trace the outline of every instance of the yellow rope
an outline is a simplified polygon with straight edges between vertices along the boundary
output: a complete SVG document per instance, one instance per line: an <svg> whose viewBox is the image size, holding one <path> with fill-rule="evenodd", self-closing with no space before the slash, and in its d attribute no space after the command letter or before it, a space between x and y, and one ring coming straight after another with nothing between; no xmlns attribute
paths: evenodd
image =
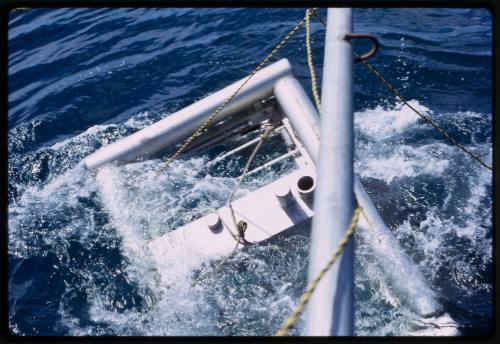
<svg viewBox="0 0 500 344"><path fill-rule="evenodd" d="M271 124L260 137L260 139L251 154L237 183L235 187L228 198L227 202L227 206L229 207L234 227L238 229L236 239L234 235L233 236L237 241L238 243L243 242L241 243L250 244L246 240L244 236L244 231L240 230L240 226L247 223L241 221L237 223L232 204L234 196L236 192L239 188L249 169L251 164L255 158L258 151L263 143L274 129L274 126ZM233 234L231 230L231 234Z"/></svg>
<svg viewBox="0 0 500 344"><path fill-rule="evenodd" d="M367 223L370 230L374 231L373 225L366 214L363 208L362 207L358 207L360 208L361 216L362 214L364 218Z"/></svg>
<svg viewBox="0 0 500 344"><path fill-rule="evenodd" d="M334 253L323 269L319 272L317 276L310 284L301 297L298 304L292 313L282 326L273 336L286 336L290 328L295 324L306 305L319 283L336 261L341 253L342 253L349 240L353 234L359 219L360 209L358 206L354 211L350 224Z"/></svg>
<svg viewBox="0 0 500 344"><path fill-rule="evenodd" d="M309 69L311 80L312 92L316 107L319 113L320 109L320 99L318 90L317 86L317 82L316 75L313 62L313 58L311 44L311 35L310 20L311 12L315 13L316 9L308 9L306 16L306 41L307 61Z"/></svg>
<svg viewBox="0 0 500 344"><path fill-rule="evenodd" d="M167 169L170 164L176 159L197 136L209 126L212 121L222 110L241 90L252 78L259 70L263 68L286 43L304 24L315 11L308 11L302 20L289 32L267 56L250 74L231 96L225 99L223 103L212 113L190 137L185 140L185 141L170 158L166 160L165 164L159 170L156 175L158 175Z"/></svg>
<svg viewBox="0 0 500 344"><path fill-rule="evenodd" d="M410 104L408 102L398 90L385 78L382 75L374 66L363 60L361 60L364 66L382 82L385 87L392 92L408 107L414 112L428 123L446 139L459 148L468 155L472 158L479 162L482 166L492 171L492 167L486 164L481 158L470 151L452 137L442 128L435 122L429 117L422 114ZM311 15L313 15L326 27L326 22L315 12Z"/></svg>
<svg viewBox="0 0 500 344"><path fill-rule="evenodd" d="M419 116L427 122L446 139L459 148L468 155L472 158L479 162L482 166L492 171L492 167L488 165L478 156L473 153L460 143L453 138L448 133L429 117L422 114L410 104L408 102L398 90L389 82L370 64L366 61L362 60L363 65L383 83L385 87L391 91L408 107Z"/></svg>

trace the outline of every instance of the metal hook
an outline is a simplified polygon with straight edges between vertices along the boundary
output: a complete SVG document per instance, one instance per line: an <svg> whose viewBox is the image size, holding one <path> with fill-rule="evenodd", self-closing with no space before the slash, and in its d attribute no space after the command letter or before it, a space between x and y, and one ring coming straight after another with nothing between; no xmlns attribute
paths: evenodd
<svg viewBox="0 0 500 344"><path fill-rule="evenodd" d="M378 50L380 45L378 39L374 36L370 34L364 33L349 33L351 34L346 34L344 38L345 40L352 41L352 39L369 39L373 44L373 45L370 51L362 55L356 55L354 59L355 63L367 60L368 59L375 55L375 54Z"/></svg>

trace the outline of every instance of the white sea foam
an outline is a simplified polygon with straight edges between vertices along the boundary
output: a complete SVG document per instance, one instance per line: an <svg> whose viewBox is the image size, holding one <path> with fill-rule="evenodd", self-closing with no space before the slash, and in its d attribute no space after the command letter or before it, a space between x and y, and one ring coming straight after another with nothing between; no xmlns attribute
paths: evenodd
<svg viewBox="0 0 500 344"><path fill-rule="evenodd" d="M443 157L450 153L450 147L441 143L434 143L415 147L400 144L402 145L395 146L390 156L386 156L368 157L357 163L357 170L360 176L365 177L369 177L383 180L388 184L392 182L395 178L411 177L415 177L422 174L430 174L437 178L442 175L449 165L449 160Z"/></svg>
<svg viewBox="0 0 500 344"><path fill-rule="evenodd" d="M489 199L487 189L491 190L491 175L486 171L481 171L478 176L467 178L470 195L466 200L450 200L457 213L451 217L436 207L429 208L424 214L424 218L417 226L413 225L407 220L395 229L395 233L400 242L412 242L412 252L419 257L418 265L425 273L428 279L432 283L443 278L450 281L441 293L443 298L448 298L453 294L450 290L461 290L462 298L459 303L477 304L477 307L483 307L481 301L477 301L477 294L482 292L491 293L491 283L488 283L487 266L491 264L492 258L491 218L492 214L491 203L485 201ZM433 332L424 331L416 334L421 334ZM448 331L454 331L450 327ZM442 331L446 331L445 326Z"/></svg>
<svg viewBox="0 0 500 344"><path fill-rule="evenodd" d="M402 103L397 103L393 109L388 109L378 106L373 109L364 110L355 114L355 125L363 134L367 135L376 140L385 139L403 132L414 127L420 117L414 112ZM424 114L430 114L432 111L419 103L417 100L412 100L408 102L416 109Z"/></svg>
<svg viewBox="0 0 500 344"><path fill-rule="evenodd" d="M209 211L223 205L236 182L235 178L214 177L209 175L198 176L198 172L206 163L206 158L192 158L188 160L174 162L167 173L156 174L162 164L155 160L122 166L111 165L100 168L96 175L96 180L102 200L110 214L113 226L117 229L122 239L124 254L129 262L127 272L145 289L154 291L154 302L147 315L141 313L127 316L108 309L97 301L93 302L90 315L94 321L103 321L109 323L114 328L135 328L136 321L130 320L138 316L143 323L149 324L147 334L172 335L214 335L222 333L207 320L215 315L213 305L203 301L207 294L207 285L194 285L192 273L208 262L206 257L195 257L189 252L184 252L178 247L162 262L155 262L146 246L151 240ZM269 173L262 178L251 181L242 187L236 197L243 195L252 189L278 177L273 173ZM267 301L281 308L289 304L290 296L279 295ZM149 328L157 320L161 318L165 325ZM251 304L247 301L246 306L258 312L255 301ZM229 307L224 298L216 302L223 307ZM259 263L253 259L254 268L258 269Z"/></svg>
<svg viewBox="0 0 500 344"><path fill-rule="evenodd" d="M126 267L122 274L135 285L148 306L142 309L121 309L109 305L103 291L91 277L77 287L85 289L89 299L89 316L93 321L107 325L110 330L84 324L72 314L63 297L60 306L61 324L69 328L72 335L106 334L131 335L210 335L233 334L254 335L271 334L296 304L307 267L307 237L299 236L274 245L252 248L249 252L241 251L219 262L195 261L171 256L173 264L161 273L170 276L168 284L159 280L159 267L148 252L147 245L151 240L223 204L236 182L235 178L216 177L197 173L207 162L203 156L175 162L167 173L155 176L161 162L154 160L122 166L109 164L95 174L88 174L78 166L65 171L53 167L51 176L41 185L26 186L19 199L9 206L9 253L24 257L43 253L37 237L50 247L56 247L62 258L69 240L79 240L86 245L92 245L98 238L119 236ZM375 178L389 184L403 177L408 185L417 185L420 176L429 175L436 179L452 179L460 153L447 144L435 142L418 145L400 144L394 141L400 135L420 127L411 111L399 106L386 110L379 107L356 114L356 128L368 137L368 142L361 143L356 168L360 176ZM491 220L491 208L478 206L488 198L492 175L488 171L463 175L470 194L466 199L457 201L453 187L446 188L444 205L456 208L463 215L461 219L443 217L437 207L428 209L416 229L408 219L394 229L398 241L413 240L413 252L422 257L418 262L418 267L432 283L442 264L454 265L466 276L475 274L468 260L456 251L451 257L446 243L450 236L471 241L469 251L481 251L485 265L491 260ZM357 309L356 324L358 335L406 335L428 333L435 325L415 324L424 320L407 305L409 301L418 304L427 300L403 300L397 284L406 282L389 279L381 266L391 264L391 258L365 244L367 240L377 240L364 232L358 232L357 256L361 261L361 270L357 270L357 292L365 293L361 311ZM78 136L55 144L50 148L67 156L84 156L87 148L77 146L100 140L104 145L119 138L124 127L111 125L93 127ZM64 213L65 205L80 211L69 215L67 223L61 228L44 228L32 233L31 220L55 212ZM78 208L82 198L93 198L96 192L103 208L98 211L110 214L110 223L103 228L95 224L95 212ZM278 177L274 172L247 180L237 197ZM125 127L136 129L148 124L149 114L145 113L125 123ZM418 200L425 196L414 192L411 186L406 191L408 198ZM479 149L491 157L491 148L477 144ZM412 105L427 113L431 111L413 100ZM301 320L292 334L300 334ZM88 270L75 273L92 275ZM479 288L489 288L486 283ZM443 335L443 331L431 335Z"/></svg>

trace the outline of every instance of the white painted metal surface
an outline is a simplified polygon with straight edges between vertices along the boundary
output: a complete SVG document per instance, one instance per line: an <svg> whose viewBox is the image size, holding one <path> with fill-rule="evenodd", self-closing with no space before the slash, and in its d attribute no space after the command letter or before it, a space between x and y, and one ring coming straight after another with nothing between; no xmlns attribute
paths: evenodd
<svg viewBox="0 0 500 344"><path fill-rule="evenodd" d="M205 98L127 137L102 148L84 159L84 165L88 170L93 170L107 163L116 161L123 162L131 162L141 158L145 158L167 147L175 145L193 133L223 102L227 98L234 93L239 86L244 82L246 77ZM256 73L253 77L233 99L214 119L214 123L228 116L238 110L243 109L256 101L263 99L272 95L274 86L278 79L288 75L292 75L292 69L288 59L282 59Z"/></svg>
<svg viewBox="0 0 500 344"><path fill-rule="evenodd" d="M352 11L348 8L328 9L321 104L320 134L321 140L318 163L318 183L312 225L309 267L309 283L315 278L334 252L350 223L354 207L353 172L353 145L352 74L353 56L350 42L344 40L345 34L352 32ZM353 336L353 322L354 318L353 307L353 249L352 238L339 258L339 262L332 267L319 284L307 307L304 334L312 336Z"/></svg>
<svg viewBox="0 0 500 344"><path fill-rule="evenodd" d="M286 77L278 81L274 89L274 93L279 104L282 109L307 152L319 152L318 123L314 124L310 114L316 113L314 106L303 89L298 81L292 77Z"/></svg>
<svg viewBox="0 0 500 344"><path fill-rule="evenodd" d="M408 305L411 310L424 317L429 317L438 314L442 312L442 305L438 302L436 293L429 287L423 274L402 250L397 240L392 234L385 224L360 181L356 177L355 182L356 197L359 203L363 205L363 211L368 220L363 216L360 217L359 225L366 229L365 234L365 240L371 243L372 249L375 253L378 259L377 261L389 282L393 287L395 292L399 295L402 302Z"/></svg>
<svg viewBox="0 0 500 344"><path fill-rule="evenodd" d="M247 221L247 228L245 232L245 239L250 242L257 242L265 240L298 224L311 217L313 213L310 203L301 199L297 185L297 181L305 175L315 178L313 169L299 169L266 185L237 200L232 203L237 223L241 220ZM231 252L235 249L237 243L228 231L228 227L233 233L237 233L228 207L224 206L218 210L162 236L149 243L149 248L156 260L161 264L174 257L187 255L204 259L211 258L218 258Z"/></svg>
<svg viewBox="0 0 500 344"><path fill-rule="evenodd" d="M423 275L400 248L399 244L387 227L357 176L354 175L354 191L356 198L370 222L371 227L362 216L359 223L363 228L367 229L366 234L370 239L368 241L381 259L384 265L383 269L396 286L395 291L401 300L405 300L412 310L425 317L442 312L442 306L437 300L437 296L428 285ZM292 128L303 128L296 133L307 148L309 155L312 159L314 168L318 160L319 150L319 139L317 134L311 134L319 125L320 117L309 98L305 97L300 101L306 105L292 110L289 102L285 115L293 111L303 116L289 116ZM283 94L288 94L292 99L302 93L294 93L293 88L287 88ZM310 119L313 123L309 129L302 127L308 124L304 117ZM288 101L286 96L277 98L281 104ZM289 128L288 120L284 119L285 128ZM334 178L334 174L329 174L330 178ZM279 88L285 88L281 84ZM300 145L300 141L295 143ZM323 260L322 264L327 263Z"/></svg>
<svg viewBox="0 0 500 344"><path fill-rule="evenodd" d="M298 125L295 131L300 132L299 137L313 135L319 137L319 124L313 114L317 110L311 102L305 91L299 81L294 76L287 76L278 80L274 89L274 93L281 107L286 114L288 118L293 117L295 122L302 121L306 121L309 125L303 127ZM309 132L310 128L307 127L312 127L313 131Z"/></svg>

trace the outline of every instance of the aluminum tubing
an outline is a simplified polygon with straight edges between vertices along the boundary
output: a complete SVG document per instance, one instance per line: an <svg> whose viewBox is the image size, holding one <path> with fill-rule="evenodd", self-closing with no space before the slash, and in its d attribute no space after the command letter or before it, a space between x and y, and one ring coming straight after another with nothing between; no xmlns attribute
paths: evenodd
<svg viewBox="0 0 500 344"><path fill-rule="evenodd" d="M298 80L292 76L288 76L279 80L276 85L274 92L276 97L280 103L280 105L289 118L292 116L300 120L306 120L312 128L315 136L319 138L319 122L316 114L317 112L316 108L312 103ZM298 128L296 130L305 130L307 129Z"/></svg>
<svg viewBox="0 0 500 344"><path fill-rule="evenodd" d="M354 174L354 192L357 200L370 222L371 228L366 231L367 236L373 237L373 248L384 265L384 270L393 285L398 284L395 290L414 312L424 317L428 317L442 312L442 306L438 301L437 296L427 283L425 277L410 259L403 251L382 218L363 186L358 177ZM285 77L277 82L274 90L278 103L290 121L291 125L296 132L300 140L316 165L318 164L318 159L320 142L315 130L319 125L320 117L313 104L297 80L290 77ZM362 215L358 224L364 228L368 225Z"/></svg>
<svg viewBox="0 0 500 344"><path fill-rule="evenodd" d="M351 43L344 39L345 35L352 32L352 10L348 8L329 8L328 15L325 48L321 104L320 133L321 140L318 161L317 159L318 181L316 190L311 235L311 242L309 260L309 284L313 281L336 249L350 223L354 208L354 174L353 165L354 149L352 90L352 80L353 58ZM353 291L353 240L351 239L345 247L339 259L339 263L332 266L318 285L307 306L304 335L312 336L352 336L354 317L353 306L354 302Z"/></svg>
<svg viewBox="0 0 500 344"><path fill-rule="evenodd" d="M373 238L373 249L377 251L377 256L383 261L386 274L393 284L397 284L397 281L401 282L395 290L400 296L402 300L406 300L410 308L418 314L427 317L438 314L442 311L442 306L437 300L437 296L428 285L424 276L401 249L364 188L358 177L354 174L354 192L357 200L370 222L371 227L365 232ZM275 90L278 102L289 119L292 126L311 157L314 163L318 164L319 144L319 138L313 134L314 127L307 128L308 119L312 119L316 127L319 123L319 116L314 106L303 90L300 92L288 82L281 82L289 77L287 77L277 83ZM359 223L364 229L368 225L362 215ZM301 99L295 103L294 99Z"/></svg>
<svg viewBox="0 0 500 344"><path fill-rule="evenodd" d="M314 106L298 81L292 77L286 77L279 80L274 87L274 93L279 104L289 120L294 130L301 140L305 148L315 162L319 151L319 123L316 110Z"/></svg>
<svg viewBox="0 0 500 344"><path fill-rule="evenodd" d="M230 96L246 81L246 77L207 97L129 136L102 148L87 157L83 160L85 167L89 170L94 170L105 164L117 161L125 163L135 161L140 158L145 158L169 146L175 145L188 137ZM281 78L288 75L292 75L292 67L287 59L282 59L256 73L253 77L213 120L214 123L250 105L254 102L272 95L274 85Z"/></svg>
<svg viewBox="0 0 500 344"><path fill-rule="evenodd" d="M413 311L425 318L441 314L443 311L443 306L439 303L437 295L429 286L424 275L403 251L397 240L387 227L363 186L356 176L354 187L357 200L367 218L361 215L359 225L365 229L365 238L371 245L372 249L376 255L378 263L384 271L385 276L394 291L400 295L401 302L407 305Z"/></svg>

